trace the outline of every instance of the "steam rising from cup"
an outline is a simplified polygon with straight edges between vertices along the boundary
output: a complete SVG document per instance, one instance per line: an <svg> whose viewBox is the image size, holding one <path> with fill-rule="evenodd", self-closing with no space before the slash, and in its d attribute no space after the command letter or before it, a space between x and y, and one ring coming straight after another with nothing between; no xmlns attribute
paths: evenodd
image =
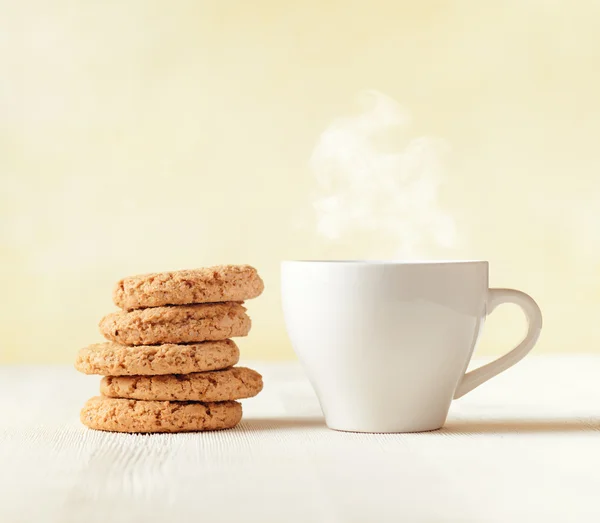
<svg viewBox="0 0 600 523"><path fill-rule="evenodd" d="M442 159L448 148L443 141L428 137L398 139L398 133L406 134L410 121L409 114L393 99L377 91L366 91L358 97L363 110L358 114L337 119L322 133L310 159L310 166L318 183L318 195L313 203L317 225L317 233L323 238L334 241L360 233L367 234L374 242L387 240L397 246L395 253L387 253L397 258L413 258L425 256L431 247L450 248L456 244L456 230L452 217L442 211L438 204L439 187L444 175Z"/></svg>

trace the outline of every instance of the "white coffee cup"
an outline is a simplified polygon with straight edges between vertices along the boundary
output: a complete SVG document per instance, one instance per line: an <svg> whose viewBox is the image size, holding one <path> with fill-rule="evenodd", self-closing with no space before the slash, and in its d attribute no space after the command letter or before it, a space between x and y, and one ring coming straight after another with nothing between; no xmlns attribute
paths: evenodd
<svg viewBox="0 0 600 523"><path fill-rule="evenodd" d="M413 432L435 430L444 425L452 398L458 398L521 360L533 347L539 336L542 325L541 311L533 299L522 291L488 288L488 263L484 261L418 262L324 261L287 261L282 263L282 296L284 317L291 342L317 394L328 426L337 430L364 432ZM529 323L528 333L518 346L497 360L465 374L486 316L502 303L515 303L523 309Z"/></svg>

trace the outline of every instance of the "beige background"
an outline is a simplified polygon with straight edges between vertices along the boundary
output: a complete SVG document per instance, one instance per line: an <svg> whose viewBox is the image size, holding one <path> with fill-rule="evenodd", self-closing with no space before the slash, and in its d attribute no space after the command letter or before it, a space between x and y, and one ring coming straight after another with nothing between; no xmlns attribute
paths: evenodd
<svg viewBox="0 0 600 523"><path fill-rule="evenodd" d="M413 133L444 137L452 146L448 175L440 190L440 206L455 219L460 244L450 252L431 248L424 256L483 258L491 260L491 285L522 288L538 299L546 317L538 351L599 351L600 251L600 96L600 2L523 1L297 2L22 1L0 0L0 285L0 362L71 362L78 347L99 340L96 323L111 308L112 283L127 274L231 262L256 264L265 280L268 291L249 305L255 328L240 344L247 357L284 358L292 356L279 309L278 261L289 258L391 257L396 247L391 240L374 247L360 234L329 242L315 234L311 204L316 181L306 165L318 137L333 119L350 111L357 91L376 88L409 108L414 118ZM490 319L479 352L490 354L502 353L520 337L524 321L509 306Z"/></svg>

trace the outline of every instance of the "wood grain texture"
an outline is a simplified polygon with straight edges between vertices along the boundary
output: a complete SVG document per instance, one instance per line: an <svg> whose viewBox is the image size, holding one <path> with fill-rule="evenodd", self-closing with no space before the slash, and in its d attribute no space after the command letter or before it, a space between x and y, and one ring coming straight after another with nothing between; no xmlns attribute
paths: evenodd
<svg viewBox="0 0 600 523"><path fill-rule="evenodd" d="M426 434L372 435L333 432L324 426L316 398L298 365L242 362L264 374L265 388L259 396L244 402L245 419L235 430L212 433L137 435L104 433L88 430L78 420L79 410L87 398L97 394L98 377L84 376L67 367L0 367L0 522L148 522L173 520L217 522L413 522L600 521L600 505L597 500L600 483L600 357L575 357L532 357L454 403L445 429Z"/></svg>

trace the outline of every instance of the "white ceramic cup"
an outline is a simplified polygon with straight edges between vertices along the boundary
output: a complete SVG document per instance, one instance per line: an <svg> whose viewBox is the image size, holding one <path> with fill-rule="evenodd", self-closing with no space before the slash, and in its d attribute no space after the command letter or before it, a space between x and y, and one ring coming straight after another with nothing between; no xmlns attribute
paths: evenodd
<svg viewBox="0 0 600 523"><path fill-rule="evenodd" d="M521 360L533 347L539 336L542 324L541 310L531 297L517 290L488 288L488 262L482 261L431 262L287 261L282 263L282 297L284 317L291 342L317 394L328 426L337 430L364 432L412 432L434 430L444 425L452 398L458 398ZM523 309L529 324L527 335L517 347L500 358L473 371L465 373L486 316L502 303L515 303Z"/></svg>

